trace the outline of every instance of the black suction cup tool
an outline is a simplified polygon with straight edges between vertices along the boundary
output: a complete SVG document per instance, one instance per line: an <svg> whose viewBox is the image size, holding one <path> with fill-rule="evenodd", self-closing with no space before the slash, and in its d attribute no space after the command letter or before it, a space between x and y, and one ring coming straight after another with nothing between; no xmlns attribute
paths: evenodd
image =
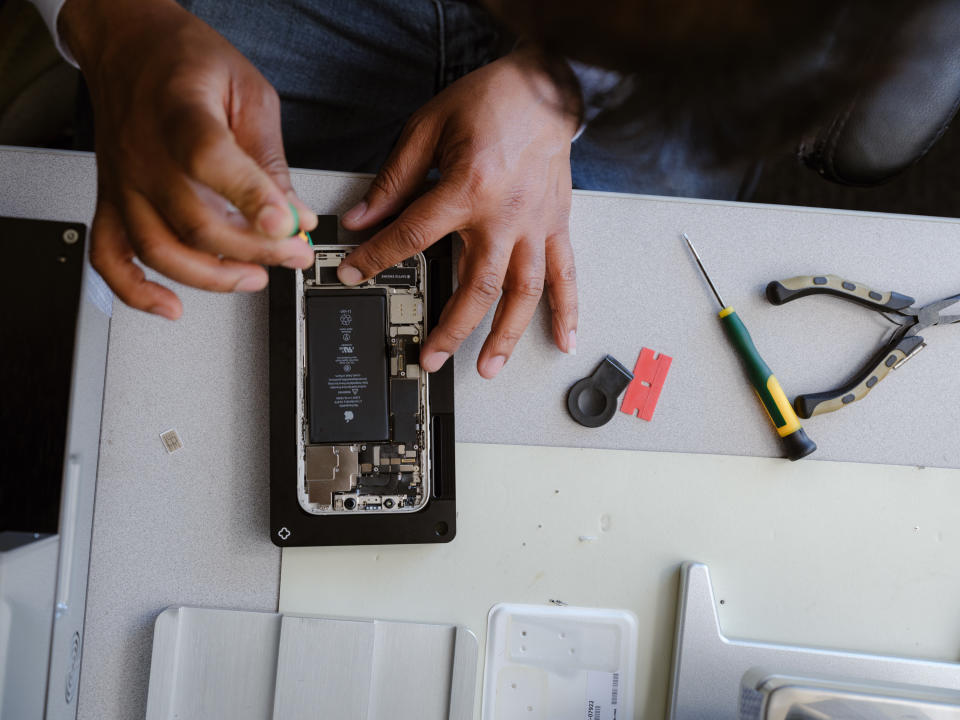
<svg viewBox="0 0 960 720"><path fill-rule="evenodd" d="M577 422L586 427L599 427L610 421L616 411L619 397L633 379L633 374L618 361L611 356L607 355L593 374L578 381L570 388L567 398L567 405L569 413Z"/></svg>

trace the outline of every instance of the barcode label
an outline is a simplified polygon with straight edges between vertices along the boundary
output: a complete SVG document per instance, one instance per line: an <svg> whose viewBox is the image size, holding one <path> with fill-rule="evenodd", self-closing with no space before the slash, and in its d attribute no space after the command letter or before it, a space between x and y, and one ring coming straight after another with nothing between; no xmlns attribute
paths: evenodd
<svg viewBox="0 0 960 720"><path fill-rule="evenodd" d="M619 673L612 673L592 671L587 671L584 720L616 720L617 716L619 693Z"/></svg>

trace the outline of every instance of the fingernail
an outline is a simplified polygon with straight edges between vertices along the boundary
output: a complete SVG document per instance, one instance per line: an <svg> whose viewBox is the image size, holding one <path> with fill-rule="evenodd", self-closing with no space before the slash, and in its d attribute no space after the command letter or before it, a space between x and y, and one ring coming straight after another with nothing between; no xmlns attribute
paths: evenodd
<svg viewBox="0 0 960 720"><path fill-rule="evenodd" d="M250 275L240 279L234 287L233 290L237 292L253 292L261 290L263 286L262 278L254 275Z"/></svg>
<svg viewBox="0 0 960 720"><path fill-rule="evenodd" d="M421 357L421 367L428 372L433 372L440 369L450 356L448 352L436 351Z"/></svg>
<svg viewBox="0 0 960 720"><path fill-rule="evenodd" d="M174 311L167 306L159 304L148 308L147 312L158 315L170 320L174 320L176 319Z"/></svg>
<svg viewBox="0 0 960 720"><path fill-rule="evenodd" d="M257 216L256 224L259 231L264 234L271 237L283 237L289 235L290 228L292 219L291 214L286 208L282 208L274 205L267 205L261 209Z"/></svg>
<svg viewBox="0 0 960 720"><path fill-rule="evenodd" d="M358 222L367 211L368 207L366 200L362 200L343 215L342 222L345 224Z"/></svg>
<svg viewBox="0 0 960 720"><path fill-rule="evenodd" d="M486 376L491 379L497 375L503 367L506 361L506 356L501 355L497 355L485 362L483 369Z"/></svg>
<svg viewBox="0 0 960 720"><path fill-rule="evenodd" d="M301 256L292 256L281 263L282 267L293 269L308 269L313 263L313 257L309 256Z"/></svg>
<svg viewBox="0 0 960 720"><path fill-rule="evenodd" d="M341 263L337 270L338 279L345 285L352 286L360 284L364 280L362 273L355 267Z"/></svg>
<svg viewBox="0 0 960 720"><path fill-rule="evenodd" d="M568 335L567 344L567 348L566 353L570 355L576 355L577 338L575 330L571 330Z"/></svg>

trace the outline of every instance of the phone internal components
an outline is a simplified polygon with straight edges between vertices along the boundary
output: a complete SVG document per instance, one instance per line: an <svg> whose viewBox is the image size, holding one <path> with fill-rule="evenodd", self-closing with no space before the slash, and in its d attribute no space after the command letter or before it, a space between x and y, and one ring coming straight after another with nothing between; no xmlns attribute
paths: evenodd
<svg viewBox="0 0 960 720"><path fill-rule="evenodd" d="M425 329L425 262L422 255L399 264L358 287L345 287L336 278L336 270L348 253L344 247L316 245L313 269L302 274L303 300L301 334L306 371L301 379L304 418L298 494L302 509L313 514L411 512L422 508L430 496L429 433L423 419L429 416L429 375L419 372L419 348Z"/></svg>
<svg viewBox="0 0 960 720"><path fill-rule="evenodd" d="M307 416L310 443L344 443L388 440L386 326L386 296L380 293L356 294L341 291L328 293L308 292L306 300L308 409Z"/></svg>
<svg viewBox="0 0 960 720"><path fill-rule="evenodd" d="M390 379L390 409L393 420L392 440L396 443L413 446L416 442L419 412L418 389L418 379Z"/></svg>
<svg viewBox="0 0 960 720"><path fill-rule="evenodd" d="M423 304L422 300L409 294L395 294L390 297L390 323L393 325L410 325L420 322L423 316Z"/></svg>
<svg viewBox="0 0 960 720"><path fill-rule="evenodd" d="M417 283L417 268L414 266L397 266L383 271L376 276L375 281L377 284L390 286L407 287L414 287Z"/></svg>
<svg viewBox="0 0 960 720"><path fill-rule="evenodd" d="M353 485L359 472L358 456L355 448L348 446L306 446L306 470L307 490L310 503L331 504L334 493L350 490Z"/></svg>

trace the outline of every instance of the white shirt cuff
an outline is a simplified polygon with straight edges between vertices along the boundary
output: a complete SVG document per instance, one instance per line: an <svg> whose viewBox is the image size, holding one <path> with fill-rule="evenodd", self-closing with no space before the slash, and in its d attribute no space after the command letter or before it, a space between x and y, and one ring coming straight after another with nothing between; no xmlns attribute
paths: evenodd
<svg viewBox="0 0 960 720"><path fill-rule="evenodd" d="M43 18L49 30L54 43L57 49L65 60L75 67L79 68L79 66L60 36L57 27L57 22L60 11L66 0L31 0Z"/></svg>

